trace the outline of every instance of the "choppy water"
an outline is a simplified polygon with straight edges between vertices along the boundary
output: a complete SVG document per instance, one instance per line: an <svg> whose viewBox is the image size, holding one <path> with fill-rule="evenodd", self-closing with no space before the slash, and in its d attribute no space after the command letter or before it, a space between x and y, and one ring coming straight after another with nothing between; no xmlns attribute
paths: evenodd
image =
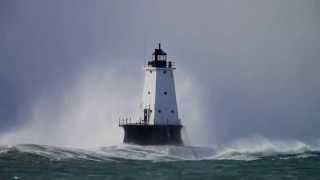
<svg viewBox="0 0 320 180"><path fill-rule="evenodd" d="M295 143L291 145L281 143L276 145L272 144L247 147L245 146L230 146L215 148L210 147L172 146L137 146L127 145L103 147L92 150L74 149L30 144L0 147L0 180L11 179L30 179L34 180L59 179L88 179L92 180L99 179L151 179L155 180L160 179L194 179L239 180L276 180L280 179L307 180L320 180L320 151L315 148L300 143Z"/></svg>

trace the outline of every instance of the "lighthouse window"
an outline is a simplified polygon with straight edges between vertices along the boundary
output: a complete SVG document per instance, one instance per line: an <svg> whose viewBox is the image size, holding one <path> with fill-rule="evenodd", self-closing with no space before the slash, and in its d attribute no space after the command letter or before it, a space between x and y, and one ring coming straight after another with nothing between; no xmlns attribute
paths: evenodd
<svg viewBox="0 0 320 180"><path fill-rule="evenodd" d="M149 72L152 73L151 69Z"/></svg>
<svg viewBox="0 0 320 180"><path fill-rule="evenodd" d="M148 91L149 96L150 95L150 91Z"/></svg>
<svg viewBox="0 0 320 180"><path fill-rule="evenodd" d="M175 111L173 110L171 110L172 115Z"/></svg>
<svg viewBox="0 0 320 180"><path fill-rule="evenodd" d="M163 74L166 74L166 70L163 70Z"/></svg>
<svg viewBox="0 0 320 180"><path fill-rule="evenodd" d="M159 110L158 109L158 113L161 113L163 111Z"/></svg>
<svg viewBox="0 0 320 180"><path fill-rule="evenodd" d="M167 95L167 92L165 90L164 95Z"/></svg>

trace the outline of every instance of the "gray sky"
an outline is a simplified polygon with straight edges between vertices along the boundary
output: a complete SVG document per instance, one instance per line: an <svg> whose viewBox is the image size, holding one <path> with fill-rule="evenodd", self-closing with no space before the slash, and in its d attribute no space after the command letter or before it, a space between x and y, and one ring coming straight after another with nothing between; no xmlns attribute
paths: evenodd
<svg viewBox="0 0 320 180"><path fill-rule="evenodd" d="M79 136L87 137L85 141L86 145L100 145L106 142L119 142L119 131L117 127L117 119L121 114L130 115L138 108L142 91L143 77L142 65L150 56L157 42L162 42L171 59L177 63L176 80L180 115L187 128L191 141L203 143L219 143L241 137L256 135L275 138L311 140L318 139L320 135L320 82L319 78L320 56L320 3L316 0L263 0L215 1L211 0L191 1L174 1L170 0L154 1L98 1L76 0L72 1L16 0L1 0L0 8L0 143L14 142L21 143L39 143L73 145L80 145Z"/></svg>

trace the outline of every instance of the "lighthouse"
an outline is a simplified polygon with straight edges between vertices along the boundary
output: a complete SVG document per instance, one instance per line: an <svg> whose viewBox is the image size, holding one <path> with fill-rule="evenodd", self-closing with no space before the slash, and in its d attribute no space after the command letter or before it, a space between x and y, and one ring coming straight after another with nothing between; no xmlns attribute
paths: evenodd
<svg viewBox="0 0 320 180"><path fill-rule="evenodd" d="M130 118L123 118L119 119L119 126L124 129L124 143L143 145L182 145L183 143L181 136L182 123L178 115L177 101L176 97L174 76L175 64L171 61L167 61L167 53L161 48L161 44L159 44L152 54L152 59L148 61L144 66L144 75L145 73L143 93L142 97L141 116L138 120L132 122Z"/></svg>

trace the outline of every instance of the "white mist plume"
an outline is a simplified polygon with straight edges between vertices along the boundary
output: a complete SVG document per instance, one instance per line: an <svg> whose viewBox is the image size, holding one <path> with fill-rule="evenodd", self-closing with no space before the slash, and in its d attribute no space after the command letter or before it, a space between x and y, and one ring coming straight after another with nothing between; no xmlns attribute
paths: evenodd
<svg viewBox="0 0 320 180"><path fill-rule="evenodd" d="M133 84L137 84L138 78L127 76L121 75L120 68L108 68L102 66L89 68L86 72L81 73L79 80L73 87L65 91L58 103L50 97L46 96L40 97L34 104L29 120L21 127L1 137L0 138L0 144L6 144L29 143L82 147L108 145L121 143L122 139L121 129L118 126L118 118L122 115L133 115L127 113L135 113L138 102L140 93L136 93L135 89Z"/></svg>
<svg viewBox="0 0 320 180"><path fill-rule="evenodd" d="M209 139L210 133L211 135L215 132L213 129L209 129L206 127L207 121L210 121L210 119L206 119L207 116L204 110L205 109L203 101L203 87L200 82L196 81L196 79L185 71L184 69L180 67L176 74L177 79L176 80L176 84L177 98L179 111L179 115L181 119L184 126L184 131L182 131L182 135L185 142L185 144L200 145L206 144L211 141Z"/></svg>

